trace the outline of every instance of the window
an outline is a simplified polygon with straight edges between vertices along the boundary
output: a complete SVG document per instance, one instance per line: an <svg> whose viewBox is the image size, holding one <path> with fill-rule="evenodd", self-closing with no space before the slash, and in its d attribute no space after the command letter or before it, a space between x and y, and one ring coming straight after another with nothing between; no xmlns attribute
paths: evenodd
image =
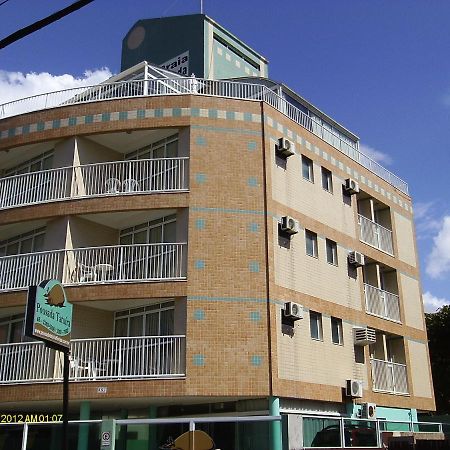
<svg viewBox="0 0 450 450"><path fill-rule="evenodd" d="M126 154L125 157L126 160L142 159L165 158L174 158L178 156L178 134L174 135L159 141L146 146L136 151Z"/></svg>
<svg viewBox="0 0 450 450"><path fill-rule="evenodd" d="M43 250L44 245L45 231L45 227L43 227L8 239L0 242L0 256L14 255L21 254L38 252Z"/></svg>
<svg viewBox="0 0 450 450"><path fill-rule="evenodd" d="M16 315L14 316L0 319L0 344L4 344L21 342L23 337L24 315Z"/></svg>
<svg viewBox="0 0 450 450"><path fill-rule="evenodd" d="M172 301L133 309L115 312L115 319L114 336L165 336L174 334L174 302Z"/></svg>
<svg viewBox="0 0 450 450"><path fill-rule="evenodd" d="M164 217L125 229L120 231L120 244L124 245L137 244L171 243L176 243L176 215L171 215Z"/></svg>
<svg viewBox="0 0 450 450"><path fill-rule="evenodd" d="M317 242L317 234L308 230L305 230L306 251L306 254L310 256L317 257L318 257Z"/></svg>
<svg viewBox="0 0 450 450"><path fill-rule="evenodd" d="M315 340L322 340L323 338L322 325L322 315L319 313L312 311L310 311L310 330L311 338Z"/></svg>
<svg viewBox="0 0 450 450"><path fill-rule="evenodd" d="M342 320L334 317L331 317L331 323L332 341L334 344L343 345L343 337L342 324Z"/></svg>
<svg viewBox="0 0 450 450"><path fill-rule="evenodd" d="M303 154L302 157L302 174L303 178L309 181L314 182L313 167L313 161L305 156Z"/></svg>
<svg viewBox="0 0 450 450"><path fill-rule="evenodd" d="M327 169L323 167L321 168L322 174L322 185L323 189L331 193L333 192L332 176L332 172Z"/></svg>
<svg viewBox="0 0 450 450"><path fill-rule="evenodd" d="M52 168L53 160L53 150L44 153L38 156L10 169L6 170L5 176L10 176L50 169Z"/></svg>
<svg viewBox="0 0 450 450"><path fill-rule="evenodd" d="M338 265L337 246L336 242L333 241L329 239L326 239L326 244L327 262L330 264L334 265Z"/></svg>

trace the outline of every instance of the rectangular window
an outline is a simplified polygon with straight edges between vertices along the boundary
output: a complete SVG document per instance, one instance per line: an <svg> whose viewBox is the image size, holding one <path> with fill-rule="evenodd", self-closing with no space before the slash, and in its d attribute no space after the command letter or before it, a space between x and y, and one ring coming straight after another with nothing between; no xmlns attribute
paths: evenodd
<svg viewBox="0 0 450 450"><path fill-rule="evenodd" d="M335 344L339 345L343 345L343 337L342 320L334 317L331 317L331 322L332 342Z"/></svg>
<svg viewBox="0 0 450 450"><path fill-rule="evenodd" d="M311 231L307 230L305 230L306 252L307 255L315 257L318 257L317 236L317 234Z"/></svg>
<svg viewBox="0 0 450 450"><path fill-rule="evenodd" d="M338 265L337 246L336 242L333 241L329 239L326 239L326 245L327 261L329 264Z"/></svg>
<svg viewBox="0 0 450 450"><path fill-rule="evenodd" d="M303 154L302 157L302 174L303 178L309 181L314 182L313 165L313 161L305 156Z"/></svg>
<svg viewBox="0 0 450 450"><path fill-rule="evenodd" d="M50 150L34 158L24 162L19 165L12 168L6 170L4 176L11 176L21 174L34 172L38 171L51 169L53 165L53 150Z"/></svg>
<svg viewBox="0 0 450 450"><path fill-rule="evenodd" d="M322 323L322 315L319 313L312 311L310 311L310 330L311 338L315 340L323 340Z"/></svg>
<svg viewBox="0 0 450 450"><path fill-rule="evenodd" d="M45 227L44 227L16 236L12 237L4 241L0 241L0 256L39 252L44 250Z"/></svg>
<svg viewBox="0 0 450 450"><path fill-rule="evenodd" d="M124 245L131 244L157 244L165 242L166 243L176 243L176 215L171 215L156 219L152 221L143 223L120 231L120 236L119 243Z"/></svg>
<svg viewBox="0 0 450 450"><path fill-rule="evenodd" d="M322 185L323 189L331 193L333 192L332 176L332 172L327 169L323 167L322 168Z"/></svg>
<svg viewBox="0 0 450 450"><path fill-rule="evenodd" d="M170 158L174 158L178 156L178 134L174 135L153 143L137 150L132 152L125 155L125 160L146 159Z"/></svg>

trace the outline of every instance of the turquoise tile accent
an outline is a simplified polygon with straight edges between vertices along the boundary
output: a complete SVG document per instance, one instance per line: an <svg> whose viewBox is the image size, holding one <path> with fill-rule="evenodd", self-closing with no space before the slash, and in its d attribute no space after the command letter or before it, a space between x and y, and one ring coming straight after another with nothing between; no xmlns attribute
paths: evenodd
<svg viewBox="0 0 450 450"><path fill-rule="evenodd" d="M251 122L252 120L252 113L244 112L244 121L248 121Z"/></svg>
<svg viewBox="0 0 450 450"><path fill-rule="evenodd" d="M126 111L120 111L119 114L119 120L127 120L128 118L128 112Z"/></svg>
<svg viewBox="0 0 450 450"><path fill-rule="evenodd" d="M106 113L102 113L102 122L109 122L110 120L110 113L108 112Z"/></svg>
<svg viewBox="0 0 450 450"><path fill-rule="evenodd" d="M256 150L257 146L257 143L254 141L249 141L247 145L248 150L251 151Z"/></svg>
<svg viewBox="0 0 450 450"><path fill-rule="evenodd" d="M250 223L248 227L250 232L258 232L260 229L260 227L258 223Z"/></svg>
<svg viewBox="0 0 450 450"><path fill-rule="evenodd" d="M206 175L203 173L197 173L196 176L196 182L200 184L202 184L206 182Z"/></svg>
<svg viewBox="0 0 450 450"><path fill-rule="evenodd" d="M229 120L235 120L235 112L233 111L226 111L226 119Z"/></svg>
<svg viewBox="0 0 450 450"><path fill-rule="evenodd" d="M10 128L8 131L8 137L14 137L15 135L15 128Z"/></svg>
<svg viewBox="0 0 450 450"><path fill-rule="evenodd" d="M205 268L205 264L206 265L204 260L196 260L195 263L195 268L201 270Z"/></svg>
<svg viewBox="0 0 450 450"><path fill-rule="evenodd" d="M217 109L209 109L208 112L208 117L211 119L217 119L218 117L218 113Z"/></svg>
<svg viewBox="0 0 450 450"><path fill-rule="evenodd" d="M193 364L196 366L204 366L205 364L205 359L204 355L200 354L196 354L194 355L193 356Z"/></svg>
<svg viewBox="0 0 450 450"><path fill-rule="evenodd" d="M262 360L261 356L257 355L252 355L251 358L251 364L254 366L260 366L262 361Z"/></svg>
<svg viewBox="0 0 450 450"><path fill-rule="evenodd" d="M44 131L45 127L45 123L43 122L38 122L37 125L37 131Z"/></svg>
<svg viewBox="0 0 450 450"><path fill-rule="evenodd" d="M250 320L254 322L257 322L261 320L261 315L259 311L254 311L250 312Z"/></svg>
<svg viewBox="0 0 450 450"><path fill-rule="evenodd" d="M258 182L256 178L255 177L252 177L248 178L247 182L248 186L252 187L256 187L258 186Z"/></svg>
<svg viewBox="0 0 450 450"><path fill-rule="evenodd" d="M30 131L30 125L24 125L22 128L22 134L24 135L29 133Z"/></svg>
<svg viewBox="0 0 450 450"><path fill-rule="evenodd" d="M206 224L206 220L204 219L197 219L196 222L196 227L198 230L202 230L204 229Z"/></svg>
<svg viewBox="0 0 450 450"><path fill-rule="evenodd" d="M141 109L137 110L137 117L138 119L142 119L145 118L145 111L146 110Z"/></svg>
<svg viewBox="0 0 450 450"><path fill-rule="evenodd" d="M197 320L204 320L206 316L206 315L203 309L198 309L194 311L194 319Z"/></svg>
<svg viewBox="0 0 450 450"><path fill-rule="evenodd" d="M199 108L191 108L191 116L194 117L199 117L200 113L200 112Z"/></svg>
<svg viewBox="0 0 450 450"><path fill-rule="evenodd" d="M198 136L196 139L196 145L203 146L207 145L206 144L206 138L202 136Z"/></svg>
<svg viewBox="0 0 450 450"><path fill-rule="evenodd" d="M77 118L75 117L69 117L68 124L70 126L75 126L77 123Z"/></svg>
<svg viewBox="0 0 450 450"><path fill-rule="evenodd" d="M175 117L181 117L181 108L173 108L172 111L172 116Z"/></svg>
<svg viewBox="0 0 450 450"><path fill-rule="evenodd" d="M53 119L52 128L55 129L59 129L60 127L60 119L55 119L54 121Z"/></svg>
<svg viewBox="0 0 450 450"><path fill-rule="evenodd" d="M155 117L163 117L163 109L159 108L157 109L155 109Z"/></svg>
<svg viewBox="0 0 450 450"><path fill-rule="evenodd" d="M85 124L89 124L93 123L93 115L86 115L85 118Z"/></svg>
<svg viewBox="0 0 450 450"><path fill-rule="evenodd" d="M249 268L250 272L257 273L260 271L260 266L259 262L255 261L251 261L249 264Z"/></svg>

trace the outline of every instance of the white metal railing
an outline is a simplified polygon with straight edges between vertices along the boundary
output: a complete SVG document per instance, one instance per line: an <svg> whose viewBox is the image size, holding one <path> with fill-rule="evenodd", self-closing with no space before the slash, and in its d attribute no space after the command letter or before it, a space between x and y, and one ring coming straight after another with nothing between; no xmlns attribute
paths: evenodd
<svg viewBox="0 0 450 450"><path fill-rule="evenodd" d="M36 204L50 201L63 200L84 197L92 197L106 195L120 195L130 193L143 193L184 191L188 189L188 168L189 158L185 157L171 158L132 160L93 164L47 170L0 178L0 209Z"/></svg>
<svg viewBox="0 0 450 450"><path fill-rule="evenodd" d="M176 280L186 278L186 243L162 243L160 244L140 244L96 247L49 251L0 257L0 291L23 289L38 283L44 279L54 278L61 279L64 285L93 283L140 281Z"/></svg>
<svg viewBox="0 0 450 450"><path fill-rule="evenodd" d="M74 381L93 380L109 380L147 378L181 377L185 376L185 335L163 336L121 337L86 339L75 339L70 342L70 361L69 378ZM0 344L0 384L10 384L36 382L48 382L61 381L63 372L63 358L61 353L48 348L42 342Z"/></svg>
<svg viewBox="0 0 450 450"><path fill-rule="evenodd" d="M387 319L398 322L401 322L400 313L400 305L399 296L397 295L368 284L364 284L366 307L366 311L371 314Z"/></svg>
<svg viewBox="0 0 450 450"><path fill-rule="evenodd" d="M393 244L392 231L375 222L360 214L358 216L358 221L360 229L360 240L365 243L370 245L388 254L393 255Z"/></svg>
<svg viewBox="0 0 450 450"><path fill-rule="evenodd" d="M115 83L106 83L89 87L83 87L42 94L10 102L0 105L0 119L6 118L23 113L64 106L89 102L145 96L178 95L192 94L199 95L216 96L265 102L287 116L292 120L322 139L404 193L408 194L408 187L407 183L357 149L357 144L353 146L312 118L291 104L269 88L263 85L223 80L209 80L193 78L175 78L169 79L135 80Z"/></svg>
<svg viewBox="0 0 450 450"><path fill-rule="evenodd" d="M378 359L372 358L371 359L373 390L397 394L408 394L407 371L406 365Z"/></svg>

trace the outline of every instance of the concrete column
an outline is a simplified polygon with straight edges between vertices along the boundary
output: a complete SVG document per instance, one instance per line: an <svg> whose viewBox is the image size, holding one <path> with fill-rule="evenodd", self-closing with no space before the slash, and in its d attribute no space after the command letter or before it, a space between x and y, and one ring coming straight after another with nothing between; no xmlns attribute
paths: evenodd
<svg viewBox="0 0 450 450"><path fill-rule="evenodd" d="M119 429L118 438L116 444L116 450L126 450L127 444L127 426L125 425L121 425ZM128 417L128 410L124 409L120 411L120 419L127 419Z"/></svg>
<svg viewBox="0 0 450 450"><path fill-rule="evenodd" d="M89 425L90 424L80 424L78 434L78 441L77 450L88 450ZM80 405L80 411L79 416L80 420L88 420L90 417L90 401L82 401Z"/></svg>
<svg viewBox="0 0 450 450"><path fill-rule="evenodd" d="M148 434L148 450L152 450L157 448L157 425L149 425ZM148 411L148 418L153 419L153 418L157 418L157 407L153 405L150 405Z"/></svg>
<svg viewBox="0 0 450 450"><path fill-rule="evenodd" d="M280 421L272 421L270 427L270 431L271 447L270 445L271 450L282 450L282 429ZM278 397L269 397L269 415L274 416L280 416L280 402Z"/></svg>

